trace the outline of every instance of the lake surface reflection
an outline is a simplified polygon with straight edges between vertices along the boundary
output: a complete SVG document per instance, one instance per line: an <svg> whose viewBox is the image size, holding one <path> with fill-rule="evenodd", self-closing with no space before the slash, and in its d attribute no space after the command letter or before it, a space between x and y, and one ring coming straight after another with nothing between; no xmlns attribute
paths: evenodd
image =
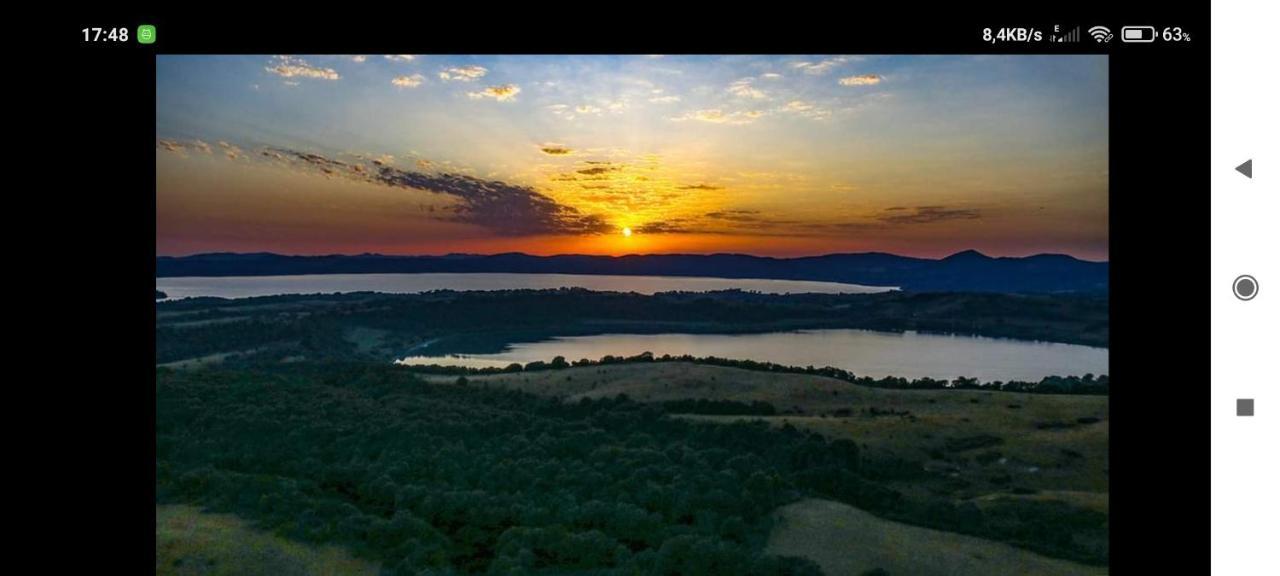
<svg viewBox="0 0 1280 576"><path fill-rule="evenodd" d="M735 289L777 294L798 293L871 293L895 290L891 287L875 287L829 282L786 280L656 276L486 273L422 273L418 274L344 274L228 277L170 277L156 278L156 288L172 299L206 296L229 298L239 298L288 294L342 293L368 291L390 293L415 293L435 290L482 291L522 289L582 288L597 291L634 292L644 294L673 291L702 292Z"/></svg>
<svg viewBox="0 0 1280 576"><path fill-rule="evenodd" d="M1078 345L966 336L850 330L810 330L806 331L737 335L711 334L662 334L640 335L616 334L576 337L559 337L540 342L512 344L507 351L497 354L417 356L402 359L403 364L434 364L479 367L503 367L513 363L546 362L559 355L570 361L585 359L597 360L606 355L633 356L648 351L659 357L665 354L744 359L795 366L835 367L848 370L859 376L951 379L960 376L978 378L982 382L1015 380L1036 381L1047 375L1108 374L1109 349Z"/></svg>

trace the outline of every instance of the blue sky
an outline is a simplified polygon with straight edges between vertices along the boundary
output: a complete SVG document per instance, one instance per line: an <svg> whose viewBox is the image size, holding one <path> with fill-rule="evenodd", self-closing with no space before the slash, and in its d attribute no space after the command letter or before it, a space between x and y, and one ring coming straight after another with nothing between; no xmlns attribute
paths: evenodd
<svg viewBox="0 0 1280 576"><path fill-rule="evenodd" d="M254 248L302 252L495 250L526 245L536 252L727 251L786 254L873 249L933 256L971 247L998 254L1060 252L1106 260L1107 172L1107 60L1102 56L160 56L157 61L157 244L162 253ZM478 194L440 175L466 176ZM314 196L296 197L297 189L317 189Z"/></svg>

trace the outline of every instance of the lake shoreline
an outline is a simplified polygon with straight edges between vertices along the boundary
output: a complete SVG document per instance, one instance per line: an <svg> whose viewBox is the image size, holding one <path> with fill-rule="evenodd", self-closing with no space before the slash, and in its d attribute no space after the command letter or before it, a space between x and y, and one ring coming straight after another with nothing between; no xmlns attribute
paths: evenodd
<svg viewBox="0 0 1280 576"><path fill-rule="evenodd" d="M865 294L898 290L891 286L870 286L829 281L698 276L646 275L610 275L575 273L479 273L427 272L423 273L366 273L156 277L156 290L167 295L166 301L200 297L244 298L266 296L371 292L390 294L414 294L440 290L481 291L568 289L578 288L601 292L634 293L649 295L664 292L708 292L736 290L769 294Z"/></svg>
<svg viewBox="0 0 1280 576"><path fill-rule="evenodd" d="M157 363L162 363L218 353L235 353L234 363L271 363L294 357L356 359L389 362L412 352L421 355L421 345L431 339L430 355L499 353L513 343L608 334L740 334L793 333L806 330L871 330L901 337L909 332L922 335L975 336L1014 341L1069 344L1100 348L1108 346L1106 298L1098 296L891 292L874 294L765 295L735 291L708 293L664 293L652 296L572 290L518 290L498 292L440 292L425 294L351 294L259 297L240 299L201 298L157 302ZM677 348L673 353L722 354ZM814 365L830 363L816 358ZM786 363L809 364L806 360Z"/></svg>
<svg viewBox="0 0 1280 576"><path fill-rule="evenodd" d="M1042 377L1096 375L1108 373L1110 350L1104 347L959 334L943 334L912 330L895 331L842 328L726 332L664 331L662 326L650 326L651 331L563 333L537 338L521 335L485 334L486 339L438 339L427 346L417 346L395 360L397 364L455 366L474 368L503 368L513 364L548 363L558 356L570 362L606 358L629 358L645 353L655 356L719 358L732 361L751 361L783 367L829 367L863 376L948 379L959 377L975 377L985 381L1039 381Z"/></svg>

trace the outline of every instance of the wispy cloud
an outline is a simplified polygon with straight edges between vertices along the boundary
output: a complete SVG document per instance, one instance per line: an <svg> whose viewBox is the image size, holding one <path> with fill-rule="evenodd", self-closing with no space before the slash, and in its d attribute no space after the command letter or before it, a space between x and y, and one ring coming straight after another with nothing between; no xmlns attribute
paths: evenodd
<svg viewBox="0 0 1280 576"><path fill-rule="evenodd" d="M597 234L612 231L613 227L598 216L584 214L575 208L559 203L529 187L516 185L496 180L487 180L459 174L429 174L383 167L374 178L383 184L450 195L460 200L461 205L448 220L482 226L502 235L514 236L538 234Z"/></svg>
<svg viewBox="0 0 1280 576"><path fill-rule="evenodd" d="M690 223L687 219L679 218L650 222L633 227L633 232L641 234L674 234L702 232L704 230Z"/></svg>
<svg viewBox="0 0 1280 576"><path fill-rule="evenodd" d="M676 187L681 190L700 190L707 191L722 190L723 186L717 186L704 183L698 183L700 184L684 185Z"/></svg>
<svg viewBox="0 0 1280 576"><path fill-rule="evenodd" d="M703 109L689 112L682 116L672 119L678 121L694 120L707 123L737 125L748 124L753 122L764 115L763 111L756 110L736 111L727 112L720 109Z"/></svg>
<svg viewBox="0 0 1280 576"><path fill-rule="evenodd" d="M219 141L218 145L223 151L226 157L233 160L237 159L243 156L243 152L241 148L225 141Z"/></svg>
<svg viewBox="0 0 1280 576"><path fill-rule="evenodd" d="M392 79L392 84L399 87L414 88L420 86L425 81L425 77L421 74L413 74L411 75L406 75L398 76Z"/></svg>
<svg viewBox="0 0 1280 576"><path fill-rule="evenodd" d="M339 160L322 155L282 148L265 148L261 156L305 170L315 170L323 174L448 196L455 200L456 204L440 211L435 218L447 221L482 226L499 235L516 236L543 234L596 234L614 231L614 227L598 215L585 214L573 207L562 204L530 187L492 179L485 179L457 173L412 171L393 167L378 159L364 163Z"/></svg>
<svg viewBox="0 0 1280 576"><path fill-rule="evenodd" d="M505 84L503 85L491 86L477 92L469 92L468 95L471 99L492 99L498 101L512 101L519 94L521 90L519 86L512 84Z"/></svg>
<svg viewBox="0 0 1280 576"><path fill-rule="evenodd" d="M761 220L759 211L753 210L724 210L706 213L705 217L713 219L737 222L756 222Z"/></svg>
<svg viewBox="0 0 1280 576"><path fill-rule="evenodd" d="M566 104L554 104L546 106L546 109L556 116L568 120L573 120L576 116L572 107Z"/></svg>
<svg viewBox="0 0 1280 576"><path fill-rule="evenodd" d="M272 57L270 64L264 70L285 78L304 78L330 80L337 80L342 77L332 68L312 66L303 59L295 56L280 55Z"/></svg>
<svg viewBox="0 0 1280 576"><path fill-rule="evenodd" d="M384 57L388 60L399 62L411 62L416 60L416 56L412 55L385 55Z"/></svg>
<svg viewBox="0 0 1280 576"><path fill-rule="evenodd" d="M596 176L620 170L620 167L607 164L603 164L595 162L588 162L588 164L597 164L597 165L582 169L577 170L578 174L590 176Z"/></svg>
<svg viewBox="0 0 1280 576"><path fill-rule="evenodd" d="M349 57L353 62L358 63L363 63L367 61L367 55L354 55Z"/></svg>
<svg viewBox="0 0 1280 576"><path fill-rule="evenodd" d="M664 95L662 96L655 96L648 99L650 103L666 104L673 103L681 101L681 97L674 95Z"/></svg>
<svg viewBox="0 0 1280 576"><path fill-rule="evenodd" d="M207 143L199 139L191 140L182 140L161 138L157 140L157 148L163 150L174 153L182 157L186 157L188 152L200 152L206 154L212 154L212 147Z"/></svg>
<svg viewBox="0 0 1280 576"><path fill-rule="evenodd" d="M563 145L547 143L541 146L540 151L545 154L555 156L561 156L573 154L573 150Z"/></svg>
<svg viewBox="0 0 1280 576"><path fill-rule="evenodd" d="M778 109L779 112L793 114L817 120L825 119L831 117L832 112L828 109L811 102L800 100L792 100L787 103Z"/></svg>
<svg viewBox="0 0 1280 576"><path fill-rule="evenodd" d="M702 216L670 218L660 221L645 223L632 228L636 233L659 234L699 234L731 232L737 234L770 237L796 236L814 233L830 233L832 230L820 230L811 226L813 222L803 222L798 220L770 218L755 210L735 209L728 209L704 213Z"/></svg>
<svg viewBox="0 0 1280 576"><path fill-rule="evenodd" d="M767 99L768 95L763 91L753 86L754 78L743 78L730 84L728 91L737 98L759 99Z"/></svg>
<svg viewBox="0 0 1280 576"><path fill-rule="evenodd" d="M866 86L879 84L882 80L881 76L874 74L865 74L841 78L838 83L843 86Z"/></svg>
<svg viewBox="0 0 1280 576"><path fill-rule="evenodd" d="M880 221L891 224L923 224L953 220L968 220L981 218L981 214L978 210L972 209L953 208L944 206L918 206L913 208L903 207L892 207L887 209L879 217Z"/></svg>
<svg viewBox="0 0 1280 576"><path fill-rule="evenodd" d="M442 81L460 81L469 82L483 77L487 74L488 70L482 66L472 65L470 66L454 67L446 68L437 74Z"/></svg>
<svg viewBox="0 0 1280 576"><path fill-rule="evenodd" d="M794 62L792 66L800 70L806 74L815 75L822 75L827 73L849 60L848 56L838 56L827 58L816 62L808 61Z"/></svg>

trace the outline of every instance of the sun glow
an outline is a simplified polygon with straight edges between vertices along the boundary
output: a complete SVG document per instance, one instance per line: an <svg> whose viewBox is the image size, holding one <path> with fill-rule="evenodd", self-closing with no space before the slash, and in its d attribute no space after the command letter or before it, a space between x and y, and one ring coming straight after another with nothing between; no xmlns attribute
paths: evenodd
<svg viewBox="0 0 1280 576"><path fill-rule="evenodd" d="M883 56L860 60L776 55L704 56L658 59L629 56L440 56L427 64L369 56L366 63L335 56L281 64L279 56L167 56L157 59L156 250L163 255L222 252L445 254L449 253L624 254L730 252L776 257L869 251L933 258L971 249L1005 257L1047 252L1107 260L1107 60L1105 55L1054 56L1050 73L1040 57ZM397 75L422 73L421 86L390 82ZM1010 119L1008 127L988 126L993 110ZM285 101L297 114L278 114Z"/></svg>

